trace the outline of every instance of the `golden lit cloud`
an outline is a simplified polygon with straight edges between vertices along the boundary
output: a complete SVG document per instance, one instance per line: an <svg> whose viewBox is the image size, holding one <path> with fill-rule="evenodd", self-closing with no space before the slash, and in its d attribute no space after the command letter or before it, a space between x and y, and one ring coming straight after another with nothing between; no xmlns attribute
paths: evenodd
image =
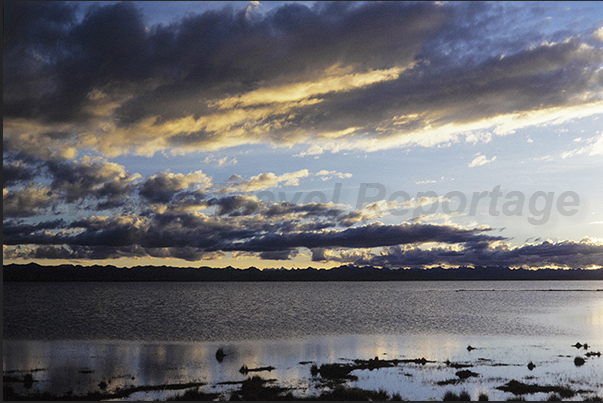
<svg viewBox="0 0 603 403"><path fill-rule="evenodd" d="M343 92L367 86L375 83L397 79L406 68L396 67L384 70L374 70L364 73L351 73L351 68L343 68L339 66L333 66L325 71L324 75L315 81L308 81L269 87L261 88L236 97L230 97L223 100L216 101L210 105L225 109L277 103L288 103L302 100L333 92Z"/></svg>
<svg viewBox="0 0 603 403"><path fill-rule="evenodd" d="M284 186L295 186L299 185L299 180L302 178L308 177L310 174L307 168L296 172L285 173L281 175L277 175L271 172L259 174L259 175L251 177L249 180L245 180L239 183L233 183L233 184L223 188L219 191L220 193L237 192L251 192L279 186L282 182Z"/></svg>

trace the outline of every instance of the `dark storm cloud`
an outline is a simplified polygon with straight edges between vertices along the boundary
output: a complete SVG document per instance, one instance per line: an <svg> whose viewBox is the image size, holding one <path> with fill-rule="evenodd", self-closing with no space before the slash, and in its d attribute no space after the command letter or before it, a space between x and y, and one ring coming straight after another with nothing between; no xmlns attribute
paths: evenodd
<svg viewBox="0 0 603 403"><path fill-rule="evenodd" d="M66 3L54 2L9 2L3 2L4 14L3 83L3 98L4 116L23 116L34 117L48 107L50 98L55 98L61 82L55 63L69 54L69 33L75 22L76 8Z"/></svg>
<svg viewBox="0 0 603 403"><path fill-rule="evenodd" d="M61 195L67 203L71 203L88 198L99 203L95 207L101 209L124 206L134 188L133 181L139 175L132 175L125 171L124 167L118 164L109 162L101 158L82 157L79 161L66 160L62 161L49 161L44 164L52 179L50 186L53 191Z"/></svg>
<svg viewBox="0 0 603 403"><path fill-rule="evenodd" d="M359 257L360 253L347 253L343 252L339 255L330 255L326 249L318 248L312 250L312 261L333 261L385 267L415 267L437 265L506 266L514 267L529 266L534 267L557 266L575 268L580 268L603 264L603 245L586 241L577 242L571 241L564 241L556 243L546 242L535 245L526 245L516 248L491 248L476 255L470 248L458 251L445 248L434 248L430 250L422 250L416 247L403 248L399 246L387 248L382 254ZM113 259L123 257L150 257L175 258L191 261L198 261L202 259L213 259L222 255L206 251L192 246L163 248L143 247L137 245L123 246L97 245L90 246L74 245L39 245L32 248L22 248L4 251L4 258L73 259ZM259 258L269 260L289 260L297 254L297 249L283 249L279 250L259 252Z"/></svg>
<svg viewBox="0 0 603 403"><path fill-rule="evenodd" d="M243 195L236 195L232 196L228 196L220 198L213 198L207 201L209 206L217 206L216 214L221 215L228 215L232 216L243 215L250 215L259 211L263 207L261 202L256 198Z"/></svg>
<svg viewBox="0 0 603 403"><path fill-rule="evenodd" d="M236 12L229 7L221 11L209 11L201 15L191 15L172 25L157 25L147 31L141 11L132 3L127 2L103 6L92 6L81 23L76 23L74 7L63 3L27 4L7 1L5 40L5 74L22 73L33 94L46 84L39 76L40 70L22 70L32 62L57 82L45 100L13 98L24 88L17 86L5 92L5 113L11 116L30 117L45 116L49 119L65 120L85 116L83 109L87 95L93 88L123 82L137 82L147 79L169 80L173 83L150 96L143 96L122 109L119 114L127 121L159 112L164 108L164 117L183 114L174 105L201 90L218 91L211 88L232 85L233 91L269 78L284 71L290 74L303 74L328 67L335 63L352 63L365 64L366 56L378 57L383 65L410 59L429 28L441 19L434 4L406 5L387 4L353 7L349 5L320 5L312 9L302 5L292 4L284 5L267 17L257 20L246 18L244 10ZM153 103L158 94L162 102Z"/></svg>
<svg viewBox="0 0 603 403"><path fill-rule="evenodd" d="M2 177L3 183L3 188L9 187L21 183L31 182L39 173L38 167L30 165L21 160L11 161L3 160L3 166Z"/></svg>
<svg viewBox="0 0 603 403"><path fill-rule="evenodd" d="M311 260L317 262L330 260L328 256L327 255L327 249L325 248L314 248L312 249L311 250Z"/></svg>
<svg viewBox="0 0 603 403"><path fill-rule="evenodd" d="M394 135L402 131L411 132L425 127L428 122L436 126L452 123L466 123L500 115L543 108L570 105L579 94L585 94L589 101L601 100L600 91L603 75L597 68L603 61L601 49L583 49L580 40L572 39L566 42L550 45L546 45L502 58L496 57L487 59L477 66L449 68L445 71L430 72L430 66L417 66L409 74L403 75L395 81L375 84L369 88L325 96L320 111L305 111L301 108L295 112L325 130L342 130L348 127L361 127L370 131L383 126L387 127L384 137ZM388 123L399 114L413 116L393 127ZM281 131L285 136L286 128Z"/></svg>
<svg viewBox="0 0 603 403"><path fill-rule="evenodd" d="M576 32L561 31L544 34L539 29L543 11L536 5L480 3L320 3L311 7L290 3L261 14L230 8L189 15L168 25L145 26L143 13L131 2L91 7L80 22L71 6L62 3L28 4L9 2L5 10L4 90L5 146L12 150L51 155L86 145L110 155L131 152L147 154L171 147L186 150L217 148L260 141L283 144L329 139L330 133L355 128L338 139L355 142L374 137L380 139L401 136L429 127L435 129L448 123L476 122L503 114L532 111L550 107L578 106L600 101L602 53L586 27Z"/></svg>
<svg viewBox="0 0 603 403"><path fill-rule="evenodd" d="M45 194L57 203L74 203L85 201L89 209L101 209L123 207L139 195L143 197L143 210L147 203L162 206L175 212L185 211L189 208L202 208L210 206L218 206L217 215L251 215L261 210L266 211L270 208L253 196L238 195L223 197L208 197L212 180L201 171L193 172L186 174L163 171L141 180L139 174L128 172L124 166L110 162L101 157L92 158L85 156L77 160L54 160L46 161L31 155L22 160L10 153L6 153L3 165L5 188L20 185L20 188L8 192L5 196L12 200L18 194L32 193L26 189L36 185L33 181L49 181ZM291 213L299 209L293 205L280 214Z"/></svg>
<svg viewBox="0 0 603 403"><path fill-rule="evenodd" d="M149 255L145 249L136 246L119 248L108 246L90 246L68 245L43 245L33 250L22 253L22 257L42 259L71 259L94 260L113 259L125 257L145 257Z"/></svg>
<svg viewBox="0 0 603 403"><path fill-rule="evenodd" d="M206 253L201 250L190 247L166 248L144 248L137 246L120 247L106 246L88 246L66 245L42 245L35 248L26 248L4 251L5 258L40 259L57 259L98 260L125 258L140 258L144 257L167 258L175 258L190 261L209 260L218 258L222 255L218 253Z"/></svg>
<svg viewBox="0 0 603 403"><path fill-rule="evenodd" d="M19 158L8 152L3 163L4 197L3 201L5 217L21 217L41 214L51 207L55 210L63 208L69 203L78 203L78 208L97 209L101 210L125 206L135 189L135 181L140 175L128 173L122 165L109 162L102 158L83 157L78 160L40 160L33 157ZM34 180L50 180L49 186L43 186ZM16 189L8 191L7 187L22 185ZM84 207L83 201L88 202Z"/></svg>
<svg viewBox="0 0 603 403"><path fill-rule="evenodd" d="M152 203L161 203L165 204L170 202L177 193L195 185L205 185L209 184L210 180L202 171L198 171L187 174L175 174L164 171L152 176L148 178L141 184L140 193L146 200Z"/></svg>
<svg viewBox="0 0 603 403"><path fill-rule="evenodd" d="M289 250L269 251L264 251L259 254L260 259L267 260L289 260L297 255L297 249L287 249Z"/></svg>
<svg viewBox="0 0 603 403"><path fill-rule="evenodd" d="M556 266L578 268L582 268L594 265L603 265L603 245L589 240L584 240L579 242L571 241L550 242L546 241L539 244L529 244L514 248L504 245L490 245L486 243L467 244L461 249L444 248L422 249L415 247L406 248L395 246L386 249L383 253L357 259L354 263L361 264L369 264L378 266L399 267L408 267L430 265L450 265L511 266L516 267L525 265L531 267ZM330 259L323 252L316 256L324 260Z"/></svg>
<svg viewBox="0 0 603 403"><path fill-rule="evenodd" d="M53 204L55 197L50 188L31 183L16 190L11 190L3 189L3 218L24 217L29 217L39 215L46 213Z"/></svg>
<svg viewBox="0 0 603 403"><path fill-rule="evenodd" d="M223 251L271 252L259 257L266 259L270 256L295 256L293 252L300 248L330 247L365 248L411 243L435 242L454 243L502 239L482 234L486 230L474 230L426 224L403 224L395 226L372 224L356 227L351 226L367 221L371 216L364 211L350 211L348 207L331 203L311 203L298 205L290 202L277 203L262 201L251 195L220 195L220 189L214 189L209 178L199 170L188 174L162 172L135 182L139 175L127 173L123 166L98 158L83 157L79 160L47 161L39 162L51 184L46 187L28 185L13 191L5 189L4 202L5 218L38 215L51 207L55 208L61 204L86 202L89 208L101 209L108 205L122 208L121 212L111 217L95 216L73 220L68 224L62 220L45 222L34 225L5 220L4 244L10 245L57 245L118 248L135 247L156 249L155 254L182 255L182 247L189 248L186 256ZM211 216L207 209L216 208ZM152 207L146 208L146 202L150 202ZM348 228L339 231L336 227Z"/></svg>
<svg viewBox="0 0 603 403"><path fill-rule="evenodd" d="M330 230L318 232L307 232L279 234L269 233L236 245L236 250L258 251L265 250L271 251L297 247L315 248L322 247L366 248L405 244L433 242L452 243L459 243L482 240L487 242L505 238L485 235L481 233L488 230L473 229L469 230L453 226L426 224L411 224L385 225L373 223L358 227L350 228L343 230Z"/></svg>
<svg viewBox="0 0 603 403"><path fill-rule="evenodd" d="M49 232L50 222L38 229L18 224L10 225L11 231L5 235L4 243L9 245L24 244L60 244L86 246L112 246L117 247L138 245L147 248L165 248L187 246L213 251L252 251L257 252L289 250L301 247L331 247L366 248L411 243L437 242L452 243L491 241L503 238L483 234L486 229L466 229L450 226L427 224L409 224L391 225L371 224L342 230L326 229L334 225L329 221L323 222L322 216L313 217L289 215L275 219L260 214L248 215L223 215L209 216L197 213L159 214L151 213L147 215L124 214L111 217L90 217L72 221L69 225L69 231ZM55 221L57 230L65 228L63 221Z"/></svg>
<svg viewBox="0 0 603 403"><path fill-rule="evenodd" d="M309 76L337 64L352 65L357 69L384 68L411 61L422 40L443 17L439 9L432 4L404 4L383 3L359 6L332 4L317 5L313 8L297 4L286 4L263 18L247 19L243 11L235 12L227 8L189 17L168 26L155 26L151 31L148 40L156 77L173 80L170 84L159 87L147 96L129 101L118 111L126 123L150 115L159 115L166 119L186 116L192 113L208 113L207 106L195 106L190 100L198 100L200 95L208 100L243 93L271 82L285 82Z"/></svg>
<svg viewBox="0 0 603 403"><path fill-rule="evenodd" d="M40 222L36 224L29 224L18 221L11 220L3 222L3 236L16 240L18 236L25 236L30 242L31 240L30 235L36 232L44 230L52 230L65 228L67 226L65 221L61 219L55 220ZM17 241L16 243L21 243Z"/></svg>
<svg viewBox="0 0 603 403"><path fill-rule="evenodd" d="M313 261L329 261L391 267L411 267L436 265L527 266L538 267L553 265L567 267L584 267L603 264L603 245L592 240L549 242L512 247L503 242L506 238L487 234L491 230L486 228L468 229L450 225L422 224L418 223L394 225L370 224L340 230L332 228L332 224L319 221L302 222L297 216L271 221L263 215L233 215L207 216L202 214L183 213L179 214L123 215L112 217L88 217L68 223L60 220L31 224L18 221L5 221L4 245L20 245L17 249L5 250L5 257L104 259L145 256L184 259L190 261L216 258L227 252L257 252L260 259L287 260L295 257L301 248L311 249ZM448 244L452 246L418 247L429 243ZM380 252L373 252L370 248L385 248Z"/></svg>
<svg viewBox="0 0 603 403"><path fill-rule="evenodd" d="M82 22L78 24L76 20L75 6L60 2L5 2L4 21L8 27L5 31L4 66L4 81L11 84L4 89L4 115L58 121L87 118L89 114L82 109L92 88L99 86L111 85L118 81L130 82L144 77L146 35L141 13L132 3L122 3L101 7L93 5Z"/></svg>

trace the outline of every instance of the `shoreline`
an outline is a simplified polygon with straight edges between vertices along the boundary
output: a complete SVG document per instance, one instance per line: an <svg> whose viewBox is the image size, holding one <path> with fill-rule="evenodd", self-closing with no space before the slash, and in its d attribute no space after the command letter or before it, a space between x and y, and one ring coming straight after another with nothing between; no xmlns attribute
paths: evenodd
<svg viewBox="0 0 603 403"><path fill-rule="evenodd" d="M490 344L469 346L458 351L454 360L420 356L403 357L386 352L371 358L361 357L297 361L293 364L265 358L254 361L232 345L224 344L224 348L212 349L220 343L205 346L204 363L194 364L223 374L223 378L187 379L174 375L170 381L159 383L148 380L148 376L115 374L111 379L97 367L90 366L78 370L78 383L87 378L91 387L87 392L76 392L72 390L50 392L41 387L52 368L32 368L28 370L9 370L3 372L5 400L131 400L257 400L349 400L463 400L468 396L473 400L514 400L524 398L540 400L555 398L599 401L603 396L603 371L603 360L600 356L601 345L584 343L536 346L528 342L515 346L541 358L532 360L519 356L508 356L503 347ZM590 370L583 380L598 376L593 385L572 376ZM555 367L562 376L547 377L546 373ZM287 376L286 370L300 375L297 381ZM382 387L382 383L397 386L397 390ZM168 370L157 368L167 377ZM421 390L426 391L422 398L416 398L421 394Z"/></svg>
<svg viewBox="0 0 603 403"><path fill-rule="evenodd" d="M364 282L425 281L461 281L465 282L486 281L603 281L603 269L561 269L541 268L537 270L499 266L455 267L446 268L440 267L423 268L419 267L405 268L390 268L386 267L345 265L328 269L311 267L292 269L259 269L254 267L242 268L227 267L223 268L214 268L206 266L196 268L163 266L136 266L131 268L99 265L90 266L72 265L42 266L35 263L27 264L9 264L3 266L3 280L8 283L31 282L218 282L340 282L360 281Z"/></svg>
<svg viewBox="0 0 603 403"><path fill-rule="evenodd" d="M209 385L202 382L133 386L107 391L107 385L103 380L99 384L99 390L79 395L68 392L61 394L53 394L48 392L26 393L16 393L12 385L21 382L31 385L36 381L31 374L40 370L24 371L23 379L13 375L3 375L3 392L5 401L34 400L38 401L53 400L80 401L127 400L131 397L142 398L144 393L156 391L178 391L164 399L150 399L164 401L191 400L202 401L211 400L215 401L234 400L297 401L366 400L395 401L408 400L400 393L389 393L381 389L377 390L364 389L350 385L346 381L358 379L356 375L351 375L352 371L373 370L393 366L397 367L400 362L374 360L354 360L357 365L349 365L338 363L324 364L317 368L314 364L312 381L321 386L318 394L297 395L293 393L296 388L281 386L276 379L253 375L242 381L222 382L216 385ZM546 398L537 400L562 400L576 397L583 401L602 401L603 397L593 390L575 389L577 385L542 385L536 382L526 383L513 379L494 389L510 393L506 400L525 400L525 396ZM444 388L442 400L490 400L488 392L481 392L477 399L471 399L471 395L463 388L460 393ZM463 385L465 380L471 377L480 377L477 373L467 370L456 371L457 379L452 379L447 382L438 382L439 385ZM225 392L213 392L200 389L204 387L215 387L219 385L240 385L239 389L231 389ZM422 358L413 360L401 360L422 365L433 363ZM445 363L452 368L470 368L472 364ZM249 369L249 372L271 372L272 369Z"/></svg>

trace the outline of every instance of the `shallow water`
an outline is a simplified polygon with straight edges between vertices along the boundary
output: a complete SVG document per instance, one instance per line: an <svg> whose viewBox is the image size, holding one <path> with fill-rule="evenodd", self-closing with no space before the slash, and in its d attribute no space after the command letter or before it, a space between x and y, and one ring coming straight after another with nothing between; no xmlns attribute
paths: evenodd
<svg viewBox="0 0 603 403"><path fill-rule="evenodd" d="M603 351L603 291L603 282L348 282L344 283L88 283L4 284L4 375L19 375L31 370L35 381L30 390L18 383L11 384L19 393L45 391L60 394L69 390L77 394L98 390L99 381L108 382L108 388L172 383L205 382L204 391L221 391L238 386L215 385L220 382L244 380L239 367L275 366L275 371L259 373L263 377L276 379L279 385L293 387L298 396L319 391L320 383L311 379L309 362L320 364L362 359L424 358L435 362L352 372L359 378L349 385L401 394L406 399L441 399L445 391L469 391L475 400L481 391L496 400L513 396L493 389L513 379L529 383L564 385L587 391L583 396L603 395L603 358L592 357L581 367L574 366L574 357L587 353L570 346L577 342L589 342L591 351ZM470 363L480 376L455 385L439 386L436 382L455 378L456 370L443 364L447 361ZM133 399L163 399L178 392L148 392L129 396ZM220 364L214 354L220 346L228 354ZM546 399L546 394L526 395L526 399ZM531 372L526 366L531 360L537 366ZM467 352L467 345L478 347Z"/></svg>

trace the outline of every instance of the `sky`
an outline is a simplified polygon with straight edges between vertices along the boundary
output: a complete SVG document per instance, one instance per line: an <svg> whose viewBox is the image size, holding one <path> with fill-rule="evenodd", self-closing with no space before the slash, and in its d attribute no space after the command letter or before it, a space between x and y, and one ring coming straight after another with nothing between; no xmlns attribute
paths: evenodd
<svg viewBox="0 0 603 403"><path fill-rule="evenodd" d="M3 263L146 265L281 268L329 268L347 264L397 268L475 266L603 268L603 127L603 5L599 2L251 2L4 2L3 99Z"/></svg>

